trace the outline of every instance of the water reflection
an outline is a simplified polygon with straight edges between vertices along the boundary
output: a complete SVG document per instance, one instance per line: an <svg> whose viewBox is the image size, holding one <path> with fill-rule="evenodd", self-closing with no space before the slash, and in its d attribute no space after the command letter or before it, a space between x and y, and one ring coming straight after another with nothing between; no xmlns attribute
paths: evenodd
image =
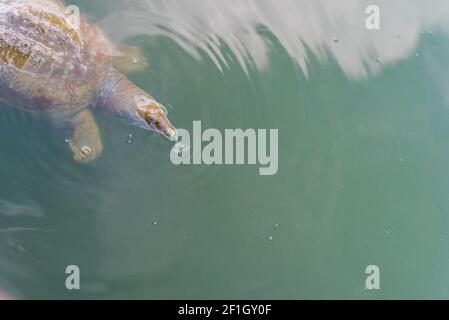
<svg viewBox="0 0 449 320"><path fill-rule="evenodd" d="M307 73L308 55L313 54L325 61L329 52L349 76L357 78L379 71L383 65L405 58L414 52L421 31L439 28L448 31L449 2L442 0L424 1L416 0L376 1L344 0L340 1L318 0L236 0L222 1L194 0L190 1L164 0L134 0L129 3L115 2L114 11L102 18L100 24L118 41L140 34L167 36L171 38L194 57L200 59L200 50L206 52L219 68L226 67L227 63L221 49L223 44L230 47L240 63L245 68L251 59L261 70L269 65L270 42L260 33L260 26L266 27L276 38L290 55L301 67L303 72ZM381 29L376 32L365 29L366 7L371 4L379 5L381 12ZM123 21L119 26L115 21Z"/></svg>
<svg viewBox="0 0 449 320"><path fill-rule="evenodd" d="M0 215L3 215L7 217L15 217L17 218L27 216L27 217L40 218L44 217L43 211L39 204L33 202L29 204L23 204L13 203L9 201L0 198Z"/></svg>

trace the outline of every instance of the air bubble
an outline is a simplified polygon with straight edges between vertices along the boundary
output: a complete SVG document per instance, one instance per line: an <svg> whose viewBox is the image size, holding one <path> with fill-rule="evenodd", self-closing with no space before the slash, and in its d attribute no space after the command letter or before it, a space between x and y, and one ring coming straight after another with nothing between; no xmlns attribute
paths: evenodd
<svg viewBox="0 0 449 320"><path fill-rule="evenodd" d="M185 153L183 152L188 152L189 148L190 147L182 143L179 142L175 144L174 149L173 149L175 153L180 154Z"/></svg>
<svg viewBox="0 0 449 320"><path fill-rule="evenodd" d="M128 135L127 144L132 144L133 142L133 135L131 134Z"/></svg>

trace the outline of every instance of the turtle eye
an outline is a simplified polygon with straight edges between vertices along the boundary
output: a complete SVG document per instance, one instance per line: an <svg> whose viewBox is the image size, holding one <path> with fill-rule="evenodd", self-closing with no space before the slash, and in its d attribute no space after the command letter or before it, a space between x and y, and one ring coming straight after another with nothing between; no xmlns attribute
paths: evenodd
<svg viewBox="0 0 449 320"><path fill-rule="evenodd" d="M153 115L148 115L147 121L150 126L152 126L157 129L160 129L160 121Z"/></svg>

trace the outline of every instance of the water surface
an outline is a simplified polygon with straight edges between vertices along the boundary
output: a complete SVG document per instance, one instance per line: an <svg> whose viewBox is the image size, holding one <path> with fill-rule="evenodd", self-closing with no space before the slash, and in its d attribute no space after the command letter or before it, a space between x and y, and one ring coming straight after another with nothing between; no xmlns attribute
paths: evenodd
<svg viewBox="0 0 449 320"><path fill-rule="evenodd" d="M190 129L194 120L201 120L204 128L279 128L279 173L274 176L259 177L257 166L173 166L169 159L170 144L165 140L129 126L106 114L96 112L105 148L101 159L87 167L75 164L65 143L66 133L28 113L1 104L0 109L0 288L20 298L129 298L208 299L413 298L449 298L449 193L448 103L449 5L446 1L311 1L236 0L232 1L72 0L90 20L103 27L116 42L140 47L150 61L150 68L129 78L170 107L170 117L178 127ZM74 263L81 268L81 291L69 292L65 287L65 267ZM376 3L381 9L381 31L370 31L365 28L365 6ZM365 290L365 268L372 263L381 268L381 291ZM129 133L133 135L133 144L127 143Z"/></svg>

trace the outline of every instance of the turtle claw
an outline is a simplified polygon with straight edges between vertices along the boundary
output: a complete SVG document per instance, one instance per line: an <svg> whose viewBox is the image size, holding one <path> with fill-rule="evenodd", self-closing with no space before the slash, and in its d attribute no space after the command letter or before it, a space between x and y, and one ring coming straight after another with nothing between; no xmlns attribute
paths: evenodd
<svg viewBox="0 0 449 320"><path fill-rule="evenodd" d="M95 160L100 156L103 148L97 125L90 111L85 110L74 117L71 121L74 129L73 137L68 142L71 149L74 154L74 159L77 163L86 164Z"/></svg>
<svg viewBox="0 0 449 320"><path fill-rule="evenodd" d="M78 163L82 164L86 164L91 162L97 159L100 154L100 153L90 147L86 146L79 148L72 146L71 145L72 151L74 151L74 160Z"/></svg>

